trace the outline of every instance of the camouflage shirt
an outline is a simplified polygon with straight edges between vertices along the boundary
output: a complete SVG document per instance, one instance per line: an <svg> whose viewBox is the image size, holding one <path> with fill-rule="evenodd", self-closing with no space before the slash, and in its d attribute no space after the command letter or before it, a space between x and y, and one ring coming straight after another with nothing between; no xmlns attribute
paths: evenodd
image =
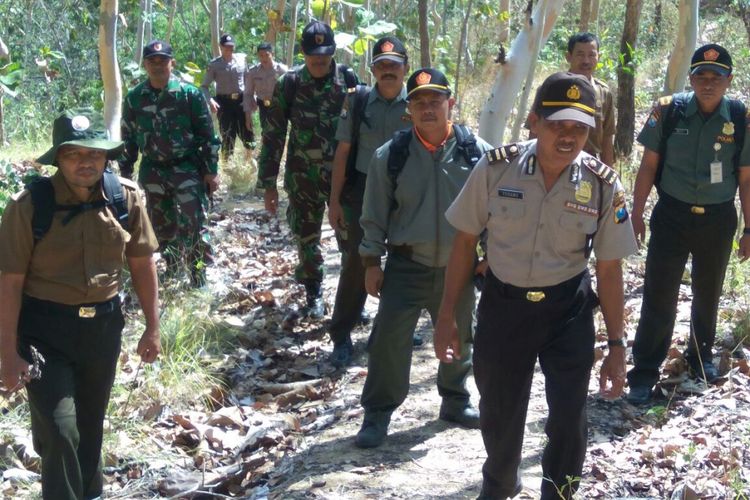
<svg viewBox="0 0 750 500"><path fill-rule="evenodd" d="M352 71L344 66L337 66L332 61L332 67L337 69L322 79L314 79L304 65L293 69L277 80L268 112L267 127L263 134L262 148L259 161L258 188L265 189L275 187L287 133L288 122L292 124L288 145L286 166L287 170L305 170L310 163L318 162L330 168L336 146L335 136L338 120L347 91L344 72ZM291 78L296 79L296 85L291 86L297 89L293 94L285 89L285 79ZM350 72L353 82L355 87L358 79ZM286 102L290 96L292 102Z"/></svg>
<svg viewBox="0 0 750 500"><path fill-rule="evenodd" d="M125 149L120 161L121 174L128 177L132 176L133 167L140 149L143 164L169 163L174 165L193 164L202 173L216 174L218 170L218 152L220 142L215 132L206 101L201 91L192 85L179 81L174 75L169 81L165 89L154 89L147 80L133 88L127 95L124 102L121 126L122 139L125 143Z"/></svg>

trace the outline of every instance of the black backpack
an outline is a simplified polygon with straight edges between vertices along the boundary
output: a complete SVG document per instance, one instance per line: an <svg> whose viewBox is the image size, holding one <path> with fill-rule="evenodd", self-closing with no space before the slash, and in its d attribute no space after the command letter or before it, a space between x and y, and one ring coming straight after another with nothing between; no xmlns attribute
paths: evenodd
<svg viewBox="0 0 750 500"><path fill-rule="evenodd" d="M669 138L675 130L679 120L685 117L685 111L688 102L686 93L679 93L674 95L668 103L661 99L659 103L662 120L661 140L659 146L659 161L654 181L655 185L659 191L667 148L667 143ZM740 155L744 144L746 125L746 107L741 101L729 98L729 107L731 120L734 126L735 154L733 158L733 163L735 171L739 165Z"/></svg>
<svg viewBox="0 0 750 500"><path fill-rule="evenodd" d="M122 185L117 175L108 169L106 169L102 178L104 192L107 199L89 203L83 203L75 205L58 205L55 201L55 193L51 178L40 176L33 179L26 187L30 192L34 209L32 220L32 231L35 243L41 240L50 229L55 211L65 211L70 212L63 219L61 224L65 225L77 215L87 210L96 209L107 206L112 208L118 222L126 232L129 228L127 203Z"/></svg>
<svg viewBox="0 0 750 500"><path fill-rule="evenodd" d="M371 87L364 85L357 85L354 92L350 95L351 103L350 115L352 122L352 133L350 141L351 147L347 160L346 169L346 180L347 184L351 184L355 179L357 156L358 158L358 148L359 134L362 122L366 123L369 128L370 124L364 112L371 91Z"/></svg>
<svg viewBox="0 0 750 500"><path fill-rule="evenodd" d="M286 119L290 120L291 104L294 100L298 89L299 77L297 70L293 69L283 74L283 95L287 106L285 112ZM351 67L343 64L336 64L336 73L342 75L349 94L355 92L359 82L358 78Z"/></svg>

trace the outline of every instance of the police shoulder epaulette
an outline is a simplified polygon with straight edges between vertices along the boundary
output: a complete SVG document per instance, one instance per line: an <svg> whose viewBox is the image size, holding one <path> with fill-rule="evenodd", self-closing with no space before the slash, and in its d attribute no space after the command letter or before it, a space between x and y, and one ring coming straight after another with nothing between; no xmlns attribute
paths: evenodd
<svg viewBox="0 0 750 500"><path fill-rule="evenodd" d="M138 191L139 187L137 183L135 181L120 176L119 178L121 185L133 191Z"/></svg>
<svg viewBox="0 0 750 500"><path fill-rule="evenodd" d="M658 104L661 106L667 106L671 103L673 99L673 98L672 94L668 96L663 96L658 99Z"/></svg>
<svg viewBox="0 0 750 500"><path fill-rule="evenodd" d="M519 144L516 143L512 144L506 145L487 151L485 154L490 164L502 161L509 162L520 155L521 151Z"/></svg>
<svg viewBox="0 0 750 500"><path fill-rule="evenodd" d="M609 89L609 88L608 84L604 81L597 78L594 78L595 83L599 86L605 88Z"/></svg>
<svg viewBox="0 0 750 500"><path fill-rule="evenodd" d="M610 185L614 184L618 177L617 172L613 169L594 157L588 157L582 161L583 164L605 183Z"/></svg>

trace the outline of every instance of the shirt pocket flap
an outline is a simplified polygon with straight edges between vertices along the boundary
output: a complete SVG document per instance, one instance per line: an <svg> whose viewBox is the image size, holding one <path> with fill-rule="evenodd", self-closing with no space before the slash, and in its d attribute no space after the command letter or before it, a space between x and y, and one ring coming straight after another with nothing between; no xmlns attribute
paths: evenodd
<svg viewBox="0 0 750 500"><path fill-rule="evenodd" d="M580 233L589 234L593 234L597 229L597 218L587 215L565 212L560 215L560 225L563 229Z"/></svg>
<svg viewBox="0 0 750 500"><path fill-rule="evenodd" d="M523 217L525 213L525 206L523 202L519 200L510 199L492 198L489 203L489 212L492 216L510 219L517 219Z"/></svg>

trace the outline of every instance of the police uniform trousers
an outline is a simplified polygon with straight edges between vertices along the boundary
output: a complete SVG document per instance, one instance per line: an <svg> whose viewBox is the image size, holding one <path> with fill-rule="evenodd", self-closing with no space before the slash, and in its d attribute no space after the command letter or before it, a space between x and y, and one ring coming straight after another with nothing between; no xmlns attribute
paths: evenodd
<svg viewBox="0 0 750 500"><path fill-rule="evenodd" d="M368 344L368 372L361 399L366 414L389 414L405 400L409 390L409 381L414 332L422 310L427 309L434 327L436 321L444 287L445 267L430 267L417 263L402 255L391 253L387 259L378 310ZM460 358L451 363L439 363L437 379L438 392L443 399L443 405L449 411L462 411L469 402L469 395L465 383L471 368L471 346L473 331L474 290L472 285L468 285L462 292L456 308L456 318L461 345Z"/></svg>
<svg viewBox="0 0 750 500"><path fill-rule="evenodd" d="M532 290L545 292L545 298L537 302L528 300L528 290L500 282L488 269L478 307L476 336L474 342L474 375L480 395L480 425L487 456L483 469L482 499L505 499L519 493L521 486L519 471L527 410L535 365L538 358L545 380L545 390L549 411L545 427L548 440L542 458L543 481L541 487L541 499L546 500L570 498L578 484L569 484L567 476L580 479L587 445L586 399L590 374L594 359L594 325L592 312L598 301L592 289L588 271L557 285Z"/></svg>
<svg viewBox="0 0 750 500"><path fill-rule="evenodd" d="M250 143L254 141L253 132L245 127L245 117L244 110L242 106L242 95L240 92L237 99L232 99L231 95L216 95L215 99L220 106L217 112L222 143L221 148L223 158L226 159L234 152L235 137L239 137L245 148L250 148Z"/></svg>
<svg viewBox="0 0 750 500"><path fill-rule="evenodd" d="M715 339L718 304L737 226L737 215L733 201L695 208L662 192L649 220L651 233L648 247L642 308L633 348L634 368L627 374L630 386L654 386L659 377L659 367L666 357L670 346L674 327L679 290L688 256L692 256L691 275L692 302L691 307L691 332L686 357L696 359L699 353L702 361L712 361L712 347Z"/></svg>
<svg viewBox="0 0 750 500"><path fill-rule="evenodd" d="M357 172L351 183L345 186L341 196L341 200L346 226L345 230L336 232L337 241L341 255L341 266L334 307L329 329L331 340L336 344L349 340L351 332L356 325L360 321L367 295L365 287L365 269L361 261L358 250L363 237L363 231L359 222L362 212L362 206L367 175Z"/></svg>
<svg viewBox="0 0 750 500"><path fill-rule="evenodd" d="M73 500L94 498L101 495L103 486L101 452L104 419L116 370L124 321L118 297L100 304L89 304L85 312L95 317L80 317L81 308L32 298L25 295L19 318L19 351L26 360L31 361L30 346L34 346L45 359L41 372L41 378L27 383L34 447L42 461L42 493L45 500Z"/></svg>

